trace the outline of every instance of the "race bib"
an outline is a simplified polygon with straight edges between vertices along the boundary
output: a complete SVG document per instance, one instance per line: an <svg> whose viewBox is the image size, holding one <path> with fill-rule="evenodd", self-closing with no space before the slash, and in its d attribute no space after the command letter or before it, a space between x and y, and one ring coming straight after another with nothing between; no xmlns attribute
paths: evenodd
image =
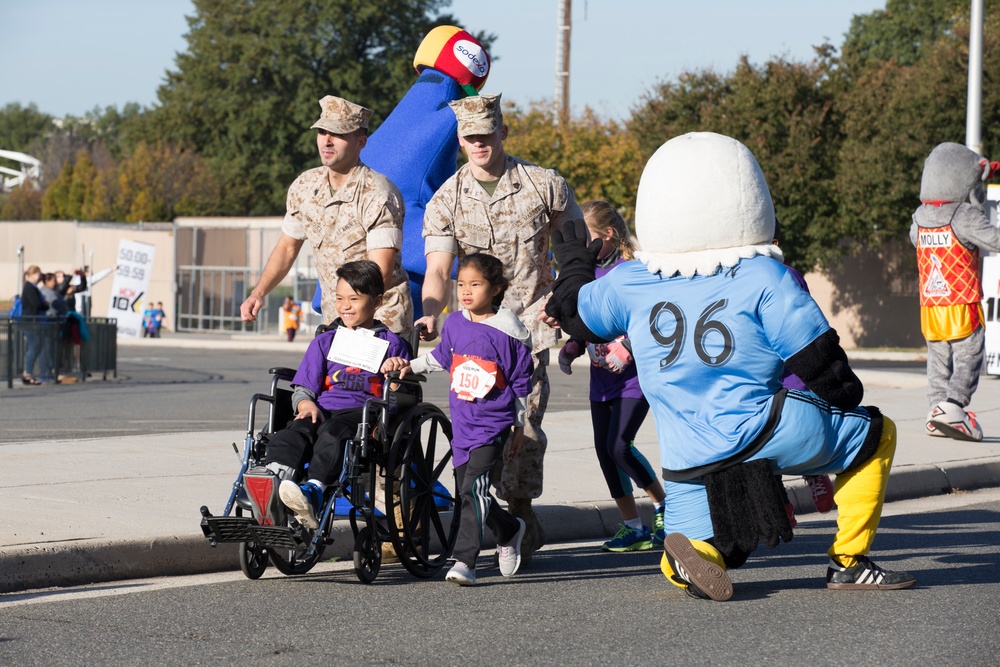
<svg viewBox="0 0 1000 667"><path fill-rule="evenodd" d="M453 367L452 374L451 390L455 393L457 398L467 401L484 398L497 383L497 367L495 363L481 360L467 359L461 363Z"/></svg>

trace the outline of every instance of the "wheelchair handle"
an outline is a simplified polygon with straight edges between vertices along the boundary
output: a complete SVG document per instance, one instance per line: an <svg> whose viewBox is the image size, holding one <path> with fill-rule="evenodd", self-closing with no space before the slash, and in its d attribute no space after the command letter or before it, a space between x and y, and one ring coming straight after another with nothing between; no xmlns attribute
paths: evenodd
<svg viewBox="0 0 1000 667"><path fill-rule="evenodd" d="M400 377L400 371L390 371L385 374L387 379L387 380L396 381L404 383L417 384L422 382L426 382L427 378L425 374L419 374L410 372L404 377Z"/></svg>

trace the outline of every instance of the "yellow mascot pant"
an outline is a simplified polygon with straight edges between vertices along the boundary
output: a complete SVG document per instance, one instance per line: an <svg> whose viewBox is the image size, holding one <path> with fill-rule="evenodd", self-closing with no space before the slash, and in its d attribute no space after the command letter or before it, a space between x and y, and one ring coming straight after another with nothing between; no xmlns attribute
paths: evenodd
<svg viewBox="0 0 1000 667"><path fill-rule="evenodd" d="M887 483L897 443L897 434L894 422L883 414L883 425L878 447L870 459L854 470L836 475L834 497L838 510L838 528L833 545L828 552L829 556L845 567L851 567L856 564L856 556L867 555L872 545L881 516ZM725 568L721 553L711 545L701 540L691 540L691 544L702 558ZM668 580L682 588L687 585L674 579L674 575L665 554L661 558L661 570Z"/></svg>

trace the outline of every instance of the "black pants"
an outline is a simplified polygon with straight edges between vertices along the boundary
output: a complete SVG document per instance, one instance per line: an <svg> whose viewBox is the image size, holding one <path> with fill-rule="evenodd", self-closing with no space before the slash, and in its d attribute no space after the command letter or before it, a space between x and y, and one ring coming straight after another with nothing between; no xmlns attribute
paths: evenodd
<svg viewBox="0 0 1000 667"><path fill-rule="evenodd" d="M461 504L460 524L453 555L456 560L474 569L482 544L486 525L492 530L499 544L508 543L518 531L519 525L516 518L500 506L490 492L491 479L494 467L501 456L508 434L509 428L486 444L471 450L469 461L455 469Z"/></svg>
<svg viewBox="0 0 1000 667"><path fill-rule="evenodd" d="M268 442L264 464L275 462L300 470L308 463L305 479L316 479L328 484L336 480L342 466L346 441L354 436L362 417L362 408L330 412L323 410L325 421L315 424L309 419L296 419L286 428L276 432Z"/></svg>
<svg viewBox="0 0 1000 667"><path fill-rule="evenodd" d="M619 468L643 490L656 480L634 454L632 443L650 408L646 398L619 398L603 402L591 401L591 409L596 453L612 498L620 498L626 495L618 470Z"/></svg>

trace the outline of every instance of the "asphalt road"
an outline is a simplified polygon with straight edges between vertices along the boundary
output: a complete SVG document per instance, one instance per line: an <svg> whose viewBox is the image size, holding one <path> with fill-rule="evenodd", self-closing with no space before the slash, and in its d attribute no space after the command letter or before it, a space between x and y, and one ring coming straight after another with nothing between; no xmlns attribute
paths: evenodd
<svg viewBox="0 0 1000 667"><path fill-rule="evenodd" d="M300 665L309 664L354 665L802 665L997 665L1000 648L1000 489L889 504L872 554L881 565L915 573L919 585L911 590L886 592L827 591L824 584L825 552L835 527L832 520L801 522L793 541L772 551L763 549L733 576L736 596L728 603L692 600L664 580L657 570L658 553L603 554L594 541L551 545L540 551L530 569L505 580L481 557L480 586L461 589L442 579L415 580L398 565L386 565L373 586L358 583L348 563L323 564L307 576L288 578L269 570L259 582L234 574L136 581L0 596L0 664L23 665Z"/></svg>
<svg viewBox="0 0 1000 667"><path fill-rule="evenodd" d="M0 431L3 442L106 437L162 433L242 429L246 423L248 403L252 394L267 391L269 384L267 369L277 366L297 367L302 355L296 352L261 352L237 350L203 350L180 348L143 348L119 347L119 370L117 378L91 380L83 384L7 389L0 389ZM589 393L589 374L582 369L569 376L561 373L553 360L549 367L549 376L552 389L548 408L550 412L586 409ZM447 411L447 379L444 373L430 374L424 397ZM896 363L859 361L851 364L857 368L881 369L922 374L926 371L923 363L913 362Z"/></svg>
<svg viewBox="0 0 1000 667"><path fill-rule="evenodd" d="M301 359L301 353L263 352L236 350L203 350L180 348L149 348L130 347L119 347L118 377L77 384L0 390L0 431L3 442L124 436L141 434L242 429L246 423L249 399L255 392L267 392L269 385L268 368L279 366L296 368ZM548 409L554 412L585 407L589 396L589 374L578 372L568 377L551 364L549 370L552 392ZM447 378L445 373L430 374L425 390L425 398L447 410Z"/></svg>

